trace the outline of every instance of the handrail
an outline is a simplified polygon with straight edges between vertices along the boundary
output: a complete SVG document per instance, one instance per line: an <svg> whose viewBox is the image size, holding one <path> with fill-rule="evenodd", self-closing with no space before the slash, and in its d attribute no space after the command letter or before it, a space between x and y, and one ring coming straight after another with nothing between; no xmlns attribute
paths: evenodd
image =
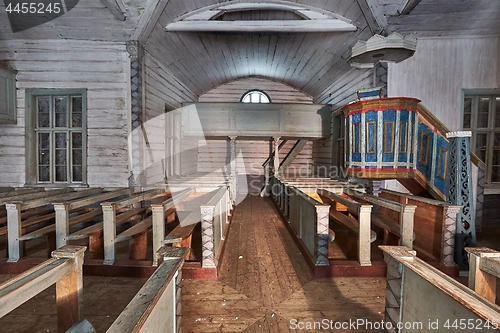
<svg viewBox="0 0 500 333"><path fill-rule="evenodd" d="M16 276L0 285L0 317L2 317L30 299L52 285L56 283L57 322L58 328L58 332L63 332L69 329L75 324L83 319L82 317L83 313L82 309L83 279L82 268L83 264L85 247L81 246L66 246L52 252L52 258Z"/></svg>
<svg viewBox="0 0 500 333"><path fill-rule="evenodd" d="M106 332L109 333L170 332L175 333L180 331L178 312L177 306L179 305L180 297L180 288L178 288L181 276L179 273L184 262L184 257L188 250L184 248L163 247L156 254L162 261L151 277L147 281Z"/></svg>
<svg viewBox="0 0 500 333"><path fill-rule="evenodd" d="M424 118L437 129L442 136L446 138L446 133L450 132L450 130L434 115L425 107L420 103L419 103L417 107L417 111L419 115L423 115ZM485 164L476 154L471 151L470 153L471 157L471 163L479 167L481 163L482 164Z"/></svg>

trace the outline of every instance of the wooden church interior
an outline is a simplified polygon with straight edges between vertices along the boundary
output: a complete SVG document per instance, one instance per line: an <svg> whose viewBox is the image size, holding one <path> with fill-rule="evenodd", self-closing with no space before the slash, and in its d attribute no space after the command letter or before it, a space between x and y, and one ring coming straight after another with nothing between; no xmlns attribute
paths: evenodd
<svg viewBox="0 0 500 333"><path fill-rule="evenodd" d="M8 332L275 332L338 330L370 332L407 332L500 330L500 222L499 217L500 185L500 0L326 0L266 1L244 0L80 0L65 9L65 14L45 23L16 22L7 13L7 3L0 5L0 324Z"/></svg>

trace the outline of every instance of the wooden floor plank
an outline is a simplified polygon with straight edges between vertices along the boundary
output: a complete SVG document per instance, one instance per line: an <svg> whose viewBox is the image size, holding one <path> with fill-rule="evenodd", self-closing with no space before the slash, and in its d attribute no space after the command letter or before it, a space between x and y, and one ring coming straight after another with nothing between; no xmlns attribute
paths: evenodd
<svg viewBox="0 0 500 333"><path fill-rule="evenodd" d="M293 328L294 320L314 322L325 320L355 320L360 318L378 321L383 319L385 300L385 279L361 278L334 278L324 279L314 278L305 260L287 230L270 199L253 196L249 196L235 208L227 239L226 248L219 274L219 281L206 281L184 280L183 291L183 307L182 332L240 332L251 333L274 332L293 332L302 331ZM312 330L307 332L322 332L326 330ZM380 332L367 330L365 332Z"/></svg>

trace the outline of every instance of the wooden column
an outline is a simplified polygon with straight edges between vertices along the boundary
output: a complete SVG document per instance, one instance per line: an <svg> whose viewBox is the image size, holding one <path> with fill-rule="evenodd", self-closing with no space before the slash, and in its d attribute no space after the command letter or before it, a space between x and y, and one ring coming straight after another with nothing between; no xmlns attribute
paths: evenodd
<svg viewBox="0 0 500 333"><path fill-rule="evenodd" d="M233 188L231 191L233 195L233 201L237 200L236 199L236 195L238 192L238 178L236 160L236 148L235 141L237 137L238 136L229 136L230 142L230 158L231 176L232 180L231 185Z"/></svg>
<svg viewBox="0 0 500 333"><path fill-rule="evenodd" d="M66 246L52 252L52 257L60 259L73 259L73 268L72 272L56 282L57 325L58 333L64 333L75 324L83 320L83 269L84 253L87 247L75 246Z"/></svg>
<svg viewBox="0 0 500 333"><path fill-rule="evenodd" d="M469 255L469 275L468 286L477 293L494 304L496 300L496 284L497 276L488 272L484 271L481 267L486 258L500 258L500 252L498 252L488 248L465 248ZM500 270L498 267L496 271Z"/></svg>
<svg viewBox="0 0 500 333"><path fill-rule="evenodd" d="M317 228L316 259L315 266L329 266L328 253L328 248L329 240L328 242L329 232L329 217L330 205L315 205L317 221Z"/></svg>
<svg viewBox="0 0 500 333"><path fill-rule="evenodd" d="M274 173L275 177L278 177L279 175L279 168L280 164L279 153L279 143L280 137L274 137Z"/></svg>
<svg viewBox="0 0 500 333"><path fill-rule="evenodd" d="M413 248L414 223L414 217L416 206L412 205L402 205L401 210L399 215L400 235L401 235L400 242L400 246L406 246L409 248Z"/></svg>
<svg viewBox="0 0 500 333"><path fill-rule="evenodd" d="M103 214L103 226L104 248L104 265L112 265L115 260L115 249L116 227L116 208L115 204L111 203L101 203Z"/></svg>
<svg viewBox="0 0 500 333"><path fill-rule="evenodd" d="M361 205L358 210L359 231L358 236L358 261L361 266L371 266L371 243L370 239L371 233L371 215L372 205Z"/></svg>
<svg viewBox="0 0 500 333"><path fill-rule="evenodd" d="M21 211L22 203L18 202L16 203L6 203L5 205L7 212L8 243L9 257L7 262L17 262L21 258L22 254L22 250L19 238L21 237Z"/></svg>
<svg viewBox="0 0 500 333"><path fill-rule="evenodd" d="M67 244L67 238L69 235L69 208L67 203L59 203L54 205L55 214L56 236L56 247L59 248Z"/></svg>

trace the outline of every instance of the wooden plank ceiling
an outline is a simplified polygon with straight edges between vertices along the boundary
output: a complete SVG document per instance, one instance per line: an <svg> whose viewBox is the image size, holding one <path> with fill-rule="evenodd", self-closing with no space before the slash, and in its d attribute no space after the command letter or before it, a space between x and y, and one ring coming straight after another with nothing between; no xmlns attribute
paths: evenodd
<svg viewBox="0 0 500 333"><path fill-rule="evenodd" d="M357 31L304 33L298 32L171 32L164 31L167 25L195 11L225 2L214 0L80 0L76 7L66 14L43 25L13 34L10 28L4 6L0 3L0 39L70 39L124 41L138 38L143 40L147 53L161 63L163 68L180 81L194 94L199 96L222 84L246 77L257 76L281 82L292 86L311 96L319 103L335 103L354 91L372 82L370 70L351 69L346 60L348 51L359 39L366 40L375 33L381 31L386 34L396 31L403 34L414 33L417 37L430 36L455 36L500 35L500 0L295 0L286 3L312 8L316 11L331 13L346 19L356 27ZM255 20L301 20L305 18L295 12L271 9L239 12L229 12L216 19L222 21ZM243 2L260 3L256 0L247 0ZM275 4L286 2L268 1Z"/></svg>

